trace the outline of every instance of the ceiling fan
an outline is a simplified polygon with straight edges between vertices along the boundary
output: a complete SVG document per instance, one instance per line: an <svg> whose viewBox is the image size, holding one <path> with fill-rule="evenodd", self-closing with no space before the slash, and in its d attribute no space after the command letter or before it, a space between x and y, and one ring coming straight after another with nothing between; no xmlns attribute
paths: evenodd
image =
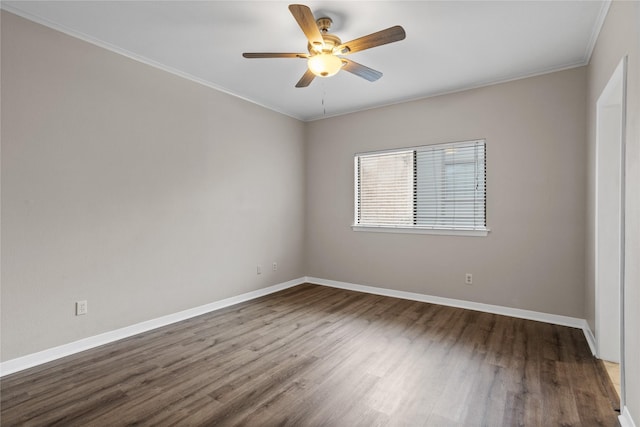
<svg viewBox="0 0 640 427"><path fill-rule="evenodd" d="M315 19L309 7L297 4L291 4L288 8L308 39L307 53L243 53L244 58L300 58L307 59L308 69L296 84L296 88L307 87L316 76L323 77L333 76L342 69L372 82L382 77L382 73L341 56L378 46L402 40L406 37L404 29L400 26L395 26L343 43L336 35L327 33L333 22L328 16Z"/></svg>

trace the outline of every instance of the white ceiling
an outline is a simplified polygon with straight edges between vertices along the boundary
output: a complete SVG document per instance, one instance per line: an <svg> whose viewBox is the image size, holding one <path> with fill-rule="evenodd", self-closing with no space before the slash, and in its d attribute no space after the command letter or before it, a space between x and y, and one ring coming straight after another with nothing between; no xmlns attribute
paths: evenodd
<svg viewBox="0 0 640 427"><path fill-rule="evenodd" d="M2 1L2 8L96 44L302 120L312 120L409 100L481 86L587 64L610 1L306 1L316 17L329 16L335 21L331 31L346 41L395 25L403 26L407 35L406 40L351 54L350 59L383 72L385 76L373 83L343 71L330 78L316 78L308 88L294 88L295 84L307 68L305 59L243 59L242 52L306 52L306 39L287 7L290 2L268 1Z"/></svg>

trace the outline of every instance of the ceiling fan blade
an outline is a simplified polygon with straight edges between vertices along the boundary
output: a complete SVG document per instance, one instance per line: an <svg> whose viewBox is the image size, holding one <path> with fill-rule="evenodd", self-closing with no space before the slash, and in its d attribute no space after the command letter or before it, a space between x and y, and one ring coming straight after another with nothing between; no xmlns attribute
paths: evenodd
<svg viewBox="0 0 640 427"><path fill-rule="evenodd" d="M315 77L315 74L309 70L307 68L307 70L302 77L297 83L295 86L297 88L308 87Z"/></svg>
<svg viewBox="0 0 640 427"><path fill-rule="evenodd" d="M342 69L365 79L371 82L375 81L382 77L383 73L360 64L350 60L342 59L345 64Z"/></svg>
<svg viewBox="0 0 640 427"><path fill-rule="evenodd" d="M312 46L324 46L324 41L315 19L309 7L298 4L292 4L288 6L290 11Z"/></svg>
<svg viewBox="0 0 640 427"><path fill-rule="evenodd" d="M300 53L243 53L243 58L308 58L310 54Z"/></svg>
<svg viewBox="0 0 640 427"><path fill-rule="evenodd" d="M382 45L402 40L407 36L404 30L401 26L394 26L353 40L342 44L336 49L342 54L347 54L356 52Z"/></svg>

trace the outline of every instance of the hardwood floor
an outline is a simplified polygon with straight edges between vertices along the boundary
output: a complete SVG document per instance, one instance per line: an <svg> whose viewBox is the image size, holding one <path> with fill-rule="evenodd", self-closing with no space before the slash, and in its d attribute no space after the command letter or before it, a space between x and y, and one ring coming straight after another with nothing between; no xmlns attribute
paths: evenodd
<svg viewBox="0 0 640 427"><path fill-rule="evenodd" d="M621 377L620 364L618 363L602 360L603 363L609 377L618 397L621 395Z"/></svg>
<svg viewBox="0 0 640 427"><path fill-rule="evenodd" d="M387 425L430 426L617 426L617 419L598 368L581 330L485 313L311 285L301 285L265 297L194 318L5 377L1 381L1 425L6 426L21 425L106 426L132 425L365 426Z"/></svg>

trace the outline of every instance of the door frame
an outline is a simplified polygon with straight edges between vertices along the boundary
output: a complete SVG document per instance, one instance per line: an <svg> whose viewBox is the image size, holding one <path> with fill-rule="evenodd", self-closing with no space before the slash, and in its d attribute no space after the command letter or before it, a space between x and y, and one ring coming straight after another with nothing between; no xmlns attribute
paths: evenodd
<svg viewBox="0 0 640 427"><path fill-rule="evenodd" d="M601 356L600 340L601 330L601 322L603 308L599 297L602 285L598 278L599 263L598 248L599 191L598 179L599 175L599 150L602 143L600 133L602 124L601 119L601 109L605 107L612 96L617 96L620 103L620 123L619 156L620 165L619 176L620 180L619 199L619 260L618 266L619 272L619 310L620 380L621 393L620 398L620 408L624 407L625 401L625 379L624 310L625 266L625 186L626 182L625 165L626 155L625 151L626 137L626 91L627 55L621 60L598 98L596 105L596 140L595 197L595 299L596 345L597 357ZM618 95L613 92L619 88L621 93ZM617 101L614 105L618 105Z"/></svg>

